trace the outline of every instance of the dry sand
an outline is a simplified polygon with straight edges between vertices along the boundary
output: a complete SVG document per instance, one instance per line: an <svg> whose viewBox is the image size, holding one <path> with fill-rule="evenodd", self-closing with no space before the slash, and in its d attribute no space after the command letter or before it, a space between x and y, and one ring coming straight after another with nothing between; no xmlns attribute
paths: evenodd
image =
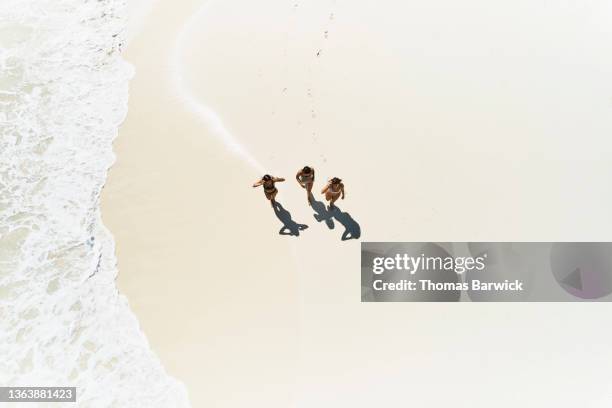
<svg viewBox="0 0 612 408"><path fill-rule="evenodd" d="M599 66L612 66L611 55L601 52L610 36L595 4L592 9L530 8L531 2L468 2L460 7L450 0L425 3L237 1L217 2L195 17L201 2L159 0L124 54L137 70L130 86L129 113L114 147L118 157L104 192L103 216L116 239L120 273L118 282L168 371L187 384L194 407L355 407L405 405L417 406L508 407L570 406L582 402L580 390L609 386L598 358L611 355L604 339L611 332L597 328L606 310L586 312L584 305L470 305L359 304L359 241L340 241L344 228L336 218L333 231L316 220L294 178L297 169L307 163L317 168L317 194L324 180L335 175L344 178L348 197L338 205L360 225L363 241L529 240L609 240L611 190L609 186L610 121L609 78ZM228 149L220 135L192 112L176 89L174 52L178 33L191 16L196 19L177 58L184 82L195 98L216 111L226 127L270 173L288 178L277 197L295 221L310 226L298 237L278 236L281 225L260 191L249 187L261 174ZM575 347L584 332L592 333L589 351ZM478 384L478 398L457 398ZM578 200L588 200L588 212ZM546 17L548 30L539 30Z"/></svg>

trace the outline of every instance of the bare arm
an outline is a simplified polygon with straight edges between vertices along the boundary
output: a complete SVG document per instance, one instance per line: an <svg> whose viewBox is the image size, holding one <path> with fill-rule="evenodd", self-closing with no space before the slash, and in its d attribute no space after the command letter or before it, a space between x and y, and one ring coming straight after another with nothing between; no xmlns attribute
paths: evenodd
<svg viewBox="0 0 612 408"><path fill-rule="evenodd" d="M260 180L255 183L253 185L254 188L257 187L261 186L263 184L263 180Z"/></svg>
<svg viewBox="0 0 612 408"><path fill-rule="evenodd" d="M302 184L300 180L300 177L302 173L300 170L296 175L296 179L300 185Z"/></svg>
<svg viewBox="0 0 612 408"><path fill-rule="evenodd" d="M328 190L331 184L331 180L330 182L329 180L321 192L323 194L325 194Z"/></svg>
<svg viewBox="0 0 612 408"><path fill-rule="evenodd" d="M345 197L345 193L344 184L341 184L340 187L342 195L341 194L341 199L343 199L343 201Z"/></svg>
<svg viewBox="0 0 612 408"><path fill-rule="evenodd" d="M274 177L273 180L275 182L284 182L285 180L284 178L280 178Z"/></svg>

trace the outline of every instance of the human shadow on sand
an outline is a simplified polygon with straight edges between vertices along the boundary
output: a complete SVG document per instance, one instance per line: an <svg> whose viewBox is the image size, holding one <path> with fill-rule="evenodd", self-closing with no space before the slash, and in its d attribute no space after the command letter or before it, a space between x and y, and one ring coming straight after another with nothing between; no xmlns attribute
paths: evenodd
<svg viewBox="0 0 612 408"><path fill-rule="evenodd" d="M285 209L277 200L273 206L275 214L279 220L283 223L283 227L279 230L279 235L284 235L299 236L301 231L309 227L308 225L296 223L292 218L290 212Z"/></svg>
<svg viewBox="0 0 612 408"><path fill-rule="evenodd" d="M353 239L359 239L361 235L361 228L358 222L354 220L348 212L344 212L336 206L329 211L332 215L334 219L344 226L345 230L343 233L341 238L343 241Z"/></svg>
<svg viewBox="0 0 612 408"><path fill-rule="evenodd" d="M333 216L330 210L329 211L324 203L320 201L316 201L312 196L311 203L312 208L315 212L314 217L317 222L322 222L323 220L329 229L334 229L335 225L334 226Z"/></svg>

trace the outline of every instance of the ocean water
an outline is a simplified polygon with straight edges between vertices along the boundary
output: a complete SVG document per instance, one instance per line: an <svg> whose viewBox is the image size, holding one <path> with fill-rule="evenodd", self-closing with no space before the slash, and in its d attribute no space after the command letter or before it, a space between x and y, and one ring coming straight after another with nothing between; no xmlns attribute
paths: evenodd
<svg viewBox="0 0 612 408"><path fill-rule="evenodd" d="M102 223L100 212L100 194L113 161L112 142L127 111L128 83L134 70L120 55L125 43L127 18L125 0L1 0L0 5L0 384L27 386L76 386L78 407L189 407L187 392L182 384L168 375L151 349L125 297L118 293L115 283L117 271L113 237Z"/></svg>

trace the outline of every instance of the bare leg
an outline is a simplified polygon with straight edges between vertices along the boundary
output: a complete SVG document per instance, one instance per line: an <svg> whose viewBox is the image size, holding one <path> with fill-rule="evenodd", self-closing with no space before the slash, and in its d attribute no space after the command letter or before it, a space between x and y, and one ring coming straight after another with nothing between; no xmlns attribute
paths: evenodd
<svg viewBox="0 0 612 408"><path fill-rule="evenodd" d="M312 197L312 192L313 184L315 183L309 183L305 186L307 193L307 198L309 205L311 205Z"/></svg>
<svg viewBox="0 0 612 408"><path fill-rule="evenodd" d="M333 195L329 190L325 195L325 199L330 203L328 208L332 208L333 204L333 203L335 200Z"/></svg>
<svg viewBox="0 0 612 408"><path fill-rule="evenodd" d="M276 204L275 198L278 192L278 190L276 190L271 194L270 198L271 204L274 208L275 202Z"/></svg>
<svg viewBox="0 0 612 408"><path fill-rule="evenodd" d="M271 202L271 205L274 205L274 199L276 194L276 190L275 192L269 193L270 192L265 192L265 195L267 199Z"/></svg>
<svg viewBox="0 0 612 408"><path fill-rule="evenodd" d="M334 195L336 196L332 196L330 203L330 208L336 207L334 203L338 200L339 196L340 195Z"/></svg>

